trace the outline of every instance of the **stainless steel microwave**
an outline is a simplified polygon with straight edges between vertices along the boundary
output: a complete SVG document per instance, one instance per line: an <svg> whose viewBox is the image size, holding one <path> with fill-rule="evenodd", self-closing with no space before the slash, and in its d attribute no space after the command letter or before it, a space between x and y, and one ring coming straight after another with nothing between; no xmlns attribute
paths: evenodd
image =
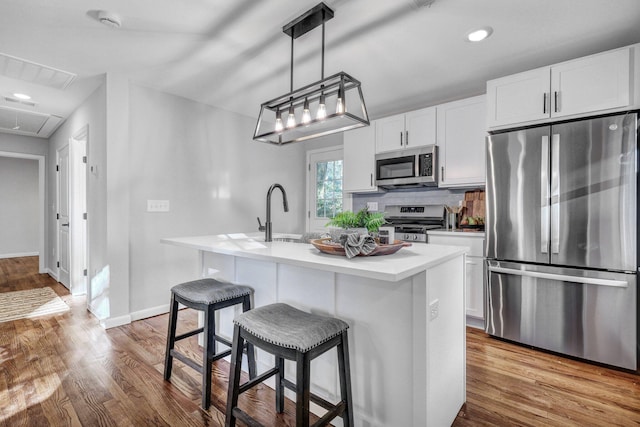
<svg viewBox="0 0 640 427"><path fill-rule="evenodd" d="M436 144L421 147L377 154L375 157L376 183L378 187L389 189L400 188L430 186L434 186L438 185L437 148Z"/></svg>

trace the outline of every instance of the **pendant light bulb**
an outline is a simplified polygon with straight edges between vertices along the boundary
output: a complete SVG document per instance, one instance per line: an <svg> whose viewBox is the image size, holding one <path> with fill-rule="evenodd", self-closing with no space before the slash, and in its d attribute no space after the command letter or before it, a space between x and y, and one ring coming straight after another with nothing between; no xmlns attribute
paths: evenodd
<svg viewBox="0 0 640 427"><path fill-rule="evenodd" d="M291 105L289 109L288 117L286 125L287 128L292 128L296 126L296 122L295 113L293 105Z"/></svg>
<svg viewBox="0 0 640 427"><path fill-rule="evenodd" d="M338 114L342 114L346 112L345 99L343 86L341 85L338 91L338 95L336 107L336 113Z"/></svg>
<svg viewBox="0 0 640 427"><path fill-rule="evenodd" d="M327 114L326 113L325 96L323 93L320 97L318 109L316 119L321 120L325 119Z"/></svg>
<svg viewBox="0 0 640 427"><path fill-rule="evenodd" d="M274 130L277 132L282 132L284 129L283 120L282 122L281 114L280 110L277 110L276 113L276 117L275 126Z"/></svg>
<svg viewBox="0 0 640 427"><path fill-rule="evenodd" d="M311 119L311 116L309 107L309 103L307 98L305 98L303 109L302 119L302 123L306 125L306 124L310 123Z"/></svg>

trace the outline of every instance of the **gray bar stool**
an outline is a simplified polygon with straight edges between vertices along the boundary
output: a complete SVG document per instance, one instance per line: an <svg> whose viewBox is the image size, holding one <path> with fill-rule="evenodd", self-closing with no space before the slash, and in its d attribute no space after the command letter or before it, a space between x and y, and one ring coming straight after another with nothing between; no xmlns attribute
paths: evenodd
<svg viewBox="0 0 640 427"><path fill-rule="evenodd" d="M164 371L164 379L168 381L171 376L174 357L202 374L202 407L207 411L211 402L211 366L212 362L231 354L232 343L228 340L215 334L215 311L220 309L242 303L243 312L249 311L251 307L250 297L253 291L251 287L218 281L210 278L206 278L176 285L171 290L170 312ZM179 303L189 308L204 312L204 327L176 336L176 331ZM189 337L204 332L203 365L200 365L192 359L174 349L175 342ZM249 373L251 378L255 378L255 356L252 345L247 345ZM224 344L230 348L216 354L216 341Z"/></svg>
<svg viewBox="0 0 640 427"><path fill-rule="evenodd" d="M231 427L239 420L250 426L261 425L238 406L238 395L272 376L276 375L276 411L281 414L284 410L284 387L294 390L296 394L296 427L309 427L309 416L310 400L329 411L313 426L325 426L337 416L342 416L344 427L353 427L353 412L351 390L347 332L348 324L339 319L307 313L282 303L276 303L251 310L241 314L234 319L234 332L225 425ZM340 381L341 401L335 405L310 392L310 361L336 346L337 347ZM274 355L276 360L275 367L243 384L239 384L241 371L242 351L245 341ZM296 383L285 379L284 359L296 361Z"/></svg>

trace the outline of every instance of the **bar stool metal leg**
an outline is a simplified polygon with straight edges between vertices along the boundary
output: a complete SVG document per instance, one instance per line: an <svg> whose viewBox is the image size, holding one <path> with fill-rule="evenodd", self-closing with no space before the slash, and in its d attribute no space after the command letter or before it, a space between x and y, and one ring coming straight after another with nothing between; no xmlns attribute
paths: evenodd
<svg viewBox="0 0 640 427"><path fill-rule="evenodd" d="M175 337L177 320L178 312L178 303L175 298L175 295L172 293L171 297L169 321L167 343L165 355L164 378L165 380L169 380L171 376L172 370L173 361L173 357L171 353L175 345Z"/></svg>
<svg viewBox="0 0 640 427"><path fill-rule="evenodd" d="M276 367L278 370L275 381L276 385L276 413L284 413L284 405L285 397L284 392L285 386L284 381L285 377L284 372L284 367L285 365L284 358L276 356Z"/></svg>
<svg viewBox="0 0 640 427"><path fill-rule="evenodd" d="M296 427L309 427L310 383L310 361L306 353L298 352L296 356Z"/></svg>
<svg viewBox="0 0 640 427"><path fill-rule="evenodd" d="M339 370L340 374L340 383L341 397L346 403L345 413L343 417L343 427L353 427L354 425L352 402L352 395L350 377L350 367L347 330L342 333L342 338L341 343L337 346Z"/></svg>
<svg viewBox="0 0 640 427"><path fill-rule="evenodd" d="M239 388L244 341L240 334L240 328L236 324L234 327L233 344L231 356L231 361L227 399L226 414L227 414L225 424L226 427L235 427L236 423L236 419L233 414L233 410L237 405L239 393Z"/></svg>

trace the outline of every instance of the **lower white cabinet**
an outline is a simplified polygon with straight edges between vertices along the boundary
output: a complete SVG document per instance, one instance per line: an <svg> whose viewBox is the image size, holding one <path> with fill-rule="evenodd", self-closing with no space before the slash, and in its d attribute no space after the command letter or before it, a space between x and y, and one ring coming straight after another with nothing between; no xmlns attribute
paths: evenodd
<svg viewBox="0 0 640 427"><path fill-rule="evenodd" d="M472 326L477 326L480 320L484 320L484 284L485 280L484 275L484 233L456 232L434 231L428 231L428 243L455 246L466 246L470 248L466 258L466 316L477 319Z"/></svg>

